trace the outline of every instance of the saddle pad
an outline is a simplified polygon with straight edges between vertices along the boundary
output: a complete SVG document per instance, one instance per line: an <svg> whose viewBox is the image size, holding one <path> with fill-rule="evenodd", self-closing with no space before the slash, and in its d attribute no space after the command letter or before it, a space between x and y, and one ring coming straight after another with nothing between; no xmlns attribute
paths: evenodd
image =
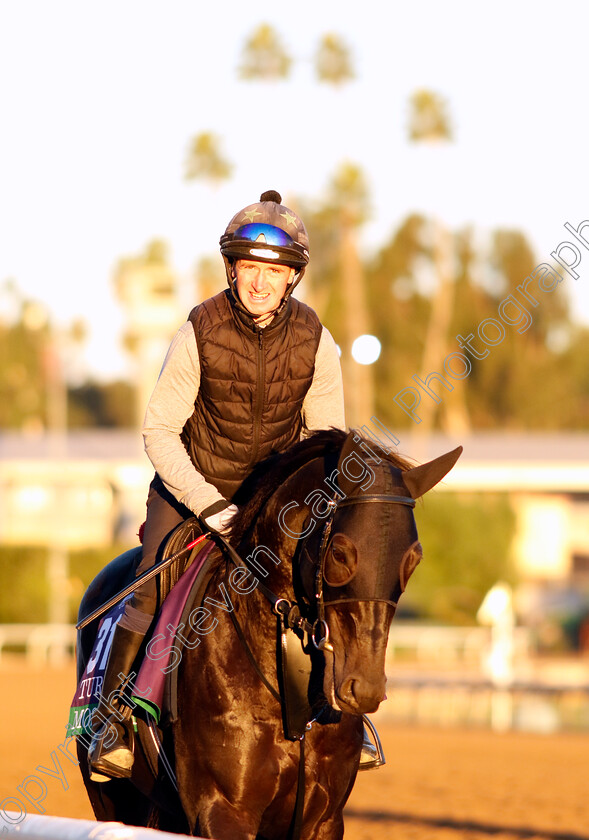
<svg viewBox="0 0 589 840"><path fill-rule="evenodd" d="M92 710L98 705L106 666L112 643L113 634L116 626L123 614L125 603L132 597L130 593L126 598L115 605L101 619L91 655L77 687L71 704L67 732L68 736L76 736L82 734L91 733L90 723Z"/></svg>
<svg viewBox="0 0 589 840"><path fill-rule="evenodd" d="M185 604L181 618L180 627L189 625L191 616L195 607L204 604L205 596L209 583L217 568L217 564L212 562L214 557L218 557L218 553L211 552L198 577ZM166 723L170 723L176 720L178 716L178 676L179 668L174 667L167 677L165 685L162 710L166 715ZM175 645L181 649L184 647L184 641L177 635Z"/></svg>
<svg viewBox="0 0 589 840"><path fill-rule="evenodd" d="M146 654L134 684L132 700L153 716L158 724L162 713L164 693L168 675L176 671L181 659L184 643L177 640L177 632L181 632L185 625L182 620L188 602L192 600L191 596L195 589L199 589L201 574L206 571L208 559L215 547L214 542L206 543L190 566L173 587L163 604L151 639L146 648Z"/></svg>

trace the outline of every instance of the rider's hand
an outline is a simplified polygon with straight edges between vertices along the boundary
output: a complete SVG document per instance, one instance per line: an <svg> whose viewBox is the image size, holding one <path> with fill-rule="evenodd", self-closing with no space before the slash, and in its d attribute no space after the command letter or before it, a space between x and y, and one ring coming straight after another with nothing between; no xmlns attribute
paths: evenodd
<svg viewBox="0 0 589 840"><path fill-rule="evenodd" d="M223 510L204 519L204 521L207 527L222 534L226 532L233 518L238 511L238 507L232 504Z"/></svg>

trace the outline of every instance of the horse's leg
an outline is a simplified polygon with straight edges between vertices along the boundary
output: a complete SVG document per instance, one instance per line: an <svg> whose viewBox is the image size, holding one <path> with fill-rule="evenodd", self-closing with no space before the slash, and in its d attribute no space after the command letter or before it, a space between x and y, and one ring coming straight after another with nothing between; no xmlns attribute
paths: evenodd
<svg viewBox="0 0 589 840"><path fill-rule="evenodd" d="M239 644L235 644L229 618L224 618L215 629L216 636L210 640L210 656L204 656L201 647L183 657L178 704L178 720L173 724L177 779L182 804L191 830L198 836L220 840L255 840L259 832L268 838L285 836L294 803L299 749L296 743L284 742L279 704L270 694L248 662ZM284 801L287 796L292 798L284 833L267 835L259 827L267 808L278 799ZM207 635L202 647L209 644Z"/></svg>
<svg viewBox="0 0 589 840"><path fill-rule="evenodd" d="M284 741L281 730L257 725L257 733L235 729L228 723L214 735L215 726L212 720L205 728L211 737L205 751L209 758L207 771L194 753L182 752L177 761L178 779L199 779L198 794L192 784L187 785L182 799L192 831L199 836L219 840L255 840L258 836L273 840L286 837L294 811L300 750L298 743ZM344 716L341 723L323 727L317 726L308 734L305 755L305 772L306 780L301 840L342 840L344 831L343 810L356 778L362 741L362 718ZM183 743L191 743L187 733L184 729ZM210 761L215 751L217 741L217 760Z"/></svg>
<svg viewBox="0 0 589 840"><path fill-rule="evenodd" d="M283 751L276 743L278 737L274 726L257 723L255 731L243 720L233 721L228 714L224 720L207 718L204 713L205 726L199 726L195 718L198 713L193 711L192 721L196 726L189 726L190 715L181 716L182 724L175 734L176 754L176 770L182 804L192 832L198 836L220 840L253 840L257 837L264 811L277 796L281 784L285 784L288 791L296 782L296 768L291 758L286 774L282 771Z"/></svg>
<svg viewBox="0 0 589 840"><path fill-rule="evenodd" d="M257 826L259 821L258 817L253 818L243 811L239 811L228 803L220 792L215 792L202 810L196 822L194 834L204 838L214 838L220 840L256 840L258 835Z"/></svg>
<svg viewBox="0 0 589 840"><path fill-rule="evenodd" d="M300 840L342 840L344 831L343 810L351 792L356 778L362 741L362 723L361 718L344 714L340 723L323 726L314 725L307 737L305 771L307 779L313 779L313 785L306 787L304 819Z"/></svg>

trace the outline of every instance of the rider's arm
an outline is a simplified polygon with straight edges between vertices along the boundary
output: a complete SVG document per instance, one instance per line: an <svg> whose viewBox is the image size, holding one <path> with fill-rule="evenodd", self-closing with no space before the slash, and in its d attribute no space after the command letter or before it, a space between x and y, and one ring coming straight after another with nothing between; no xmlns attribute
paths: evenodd
<svg viewBox="0 0 589 840"><path fill-rule="evenodd" d="M341 368L338 351L334 339L324 326L315 358L315 370L311 386L305 398L302 409L303 421L305 430L312 431L329 428L333 426L345 430L344 398Z"/></svg>
<svg viewBox="0 0 589 840"><path fill-rule="evenodd" d="M155 469L170 492L193 512L199 514L214 504L224 500L220 493L195 469L181 440L180 436L186 422L193 412L200 384L200 366L197 346L191 321L187 321L178 332L171 343L156 385L147 407L143 429L145 450Z"/></svg>

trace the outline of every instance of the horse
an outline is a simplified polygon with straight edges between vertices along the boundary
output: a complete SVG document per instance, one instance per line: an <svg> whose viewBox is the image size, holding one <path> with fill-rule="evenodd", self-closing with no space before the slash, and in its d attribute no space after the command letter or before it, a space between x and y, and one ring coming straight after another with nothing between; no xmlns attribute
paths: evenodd
<svg viewBox="0 0 589 840"><path fill-rule="evenodd" d="M356 433L332 429L313 434L258 465L233 497L239 509L227 539L221 537L204 599L211 609L190 627L200 636L185 647L177 669L177 715L160 734L167 765L172 765L176 778L146 783L145 763L137 756L132 781L90 782L85 764L85 747L78 743L82 773L97 819L113 819L221 840L339 840L344 836L343 810L356 779L363 739L363 715L375 712L385 697L385 656L390 626L400 597L422 556L414 515L415 502L443 478L459 457L462 446L425 464L412 466L408 460ZM115 589L108 566L90 586L80 608L80 615ZM80 670L84 667L97 628L91 623L79 638ZM117 585L131 577L125 557L112 561ZM296 698L284 688L295 670L303 674ZM283 665L294 640L295 653L290 677Z"/></svg>

